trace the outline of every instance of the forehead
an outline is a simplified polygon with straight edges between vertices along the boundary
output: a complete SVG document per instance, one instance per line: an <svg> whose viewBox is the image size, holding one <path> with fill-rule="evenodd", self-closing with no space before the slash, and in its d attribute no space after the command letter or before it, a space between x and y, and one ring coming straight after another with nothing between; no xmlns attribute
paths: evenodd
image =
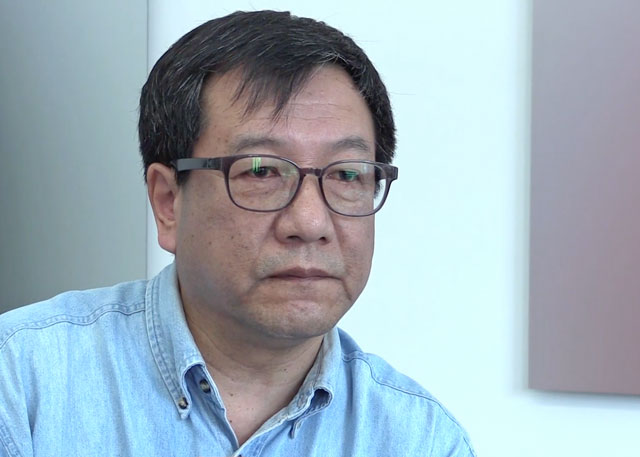
<svg viewBox="0 0 640 457"><path fill-rule="evenodd" d="M245 91L238 97L238 89L242 83L240 72L231 72L208 81L203 94L203 126L196 150L204 148L210 152L225 153L227 148L238 142L238 138L250 136L268 137L272 144L279 144L283 146L328 147L335 143L347 144L346 139L362 141L374 155L375 143L373 121L369 108L348 74L337 66L318 67L299 91L292 96L281 111L277 111L274 97L268 97L253 109L246 108L250 105L251 91Z"/></svg>

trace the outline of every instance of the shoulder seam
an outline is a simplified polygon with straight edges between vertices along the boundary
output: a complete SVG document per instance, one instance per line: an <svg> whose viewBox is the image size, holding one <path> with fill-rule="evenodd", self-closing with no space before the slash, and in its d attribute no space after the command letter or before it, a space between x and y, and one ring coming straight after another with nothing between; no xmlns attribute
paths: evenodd
<svg viewBox="0 0 640 457"><path fill-rule="evenodd" d="M356 359L360 360L366 364L370 371L372 379L378 384L406 394L421 398L431 403L436 405L443 414L462 431L463 429L461 425L457 421L438 400L429 395L426 395L422 393L408 390L400 387L380 380L376 376L373 368L367 359L363 357L364 353L357 352L353 352L349 354L343 354L343 361L346 362ZM469 444L463 432L464 440L468 447L472 449Z"/></svg>
<svg viewBox="0 0 640 457"><path fill-rule="evenodd" d="M411 391L395 385L383 381L378 378L375 373L373 368L366 357L364 357L364 353L353 352L347 355L343 355L343 361L348 362L355 359L361 360L363 362L368 366L371 374L372 379L378 384L382 385L407 394L416 396L439 403L431 397L423 394L419 392Z"/></svg>
<svg viewBox="0 0 640 457"><path fill-rule="evenodd" d="M111 303L102 306L87 315L78 315L58 314L39 321L24 323L15 326L8 329L5 334L0 340L0 351L5 346L14 335L24 330L38 330L47 328L60 323L66 323L83 326L90 325L96 322L101 317L108 313L114 312L126 315L131 315L145 311L144 300L143 300L124 306L119 303Z"/></svg>

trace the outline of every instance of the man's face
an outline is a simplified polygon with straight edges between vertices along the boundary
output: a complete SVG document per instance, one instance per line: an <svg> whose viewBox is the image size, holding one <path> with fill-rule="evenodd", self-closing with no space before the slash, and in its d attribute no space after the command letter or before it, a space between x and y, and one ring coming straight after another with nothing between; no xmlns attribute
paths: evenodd
<svg viewBox="0 0 640 457"><path fill-rule="evenodd" d="M270 213L251 212L235 206L229 198L222 171L198 170L191 172L186 184L179 189L175 204L177 227L175 243L178 274L183 302L190 308L222 325L258 338L303 339L324 334L333 327L355 301L364 287L370 271L374 240L374 217L346 217L331 212L324 203L317 180L314 176L306 177L294 201L286 209ZM267 104L249 115L244 115L245 99L234 102L232 98L238 83L237 75L231 73L209 82L205 94L205 125L194 149L194 157L214 157L241 154L269 154L289 158L301 167L323 167L332 162L345 159L375 160L375 140L372 116L365 102L346 73L337 67L326 67L318 70L299 94L291 100L277 121L272 118L273 105Z"/></svg>

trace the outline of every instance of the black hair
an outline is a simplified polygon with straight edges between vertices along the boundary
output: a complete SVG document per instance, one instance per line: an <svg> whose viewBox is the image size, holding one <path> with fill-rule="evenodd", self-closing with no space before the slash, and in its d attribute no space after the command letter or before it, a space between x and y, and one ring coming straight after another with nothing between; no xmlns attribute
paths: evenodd
<svg viewBox="0 0 640 457"><path fill-rule="evenodd" d="M206 22L186 34L167 50L154 66L142 90L140 101L139 138L145 177L150 163L159 162L168 166L174 159L190 157L204 122L202 97L207 80L212 76L220 76L232 71L240 71L241 82L234 96L236 101L243 95L249 96L245 113L255 110L268 100L274 102L274 119L284 109L288 102L304 85L318 66L329 64L338 65L348 73L370 109L374 122L377 161L390 164L395 150L395 127L387 90L373 65L360 47L349 37L322 22L294 16L287 12L258 11L254 12L238 12Z"/></svg>

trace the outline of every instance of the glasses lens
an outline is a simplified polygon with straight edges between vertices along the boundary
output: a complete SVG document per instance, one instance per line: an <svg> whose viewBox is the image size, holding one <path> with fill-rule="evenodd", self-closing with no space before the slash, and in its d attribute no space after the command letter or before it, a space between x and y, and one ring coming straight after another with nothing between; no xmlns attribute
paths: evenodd
<svg viewBox="0 0 640 457"><path fill-rule="evenodd" d="M354 161L333 164L326 169L323 175L323 189L328 205L335 211L344 215L357 216L362 216L371 214L378 210L382 203L386 194L387 181L385 171L380 167L372 163Z"/></svg>
<svg viewBox="0 0 640 457"><path fill-rule="evenodd" d="M231 165L228 175L228 181L230 196L237 205L247 209L261 211L269 211L283 208L289 203L298 185L299 173L295 166L285 160L273 157L244 157L237 160Z"/></svg>

